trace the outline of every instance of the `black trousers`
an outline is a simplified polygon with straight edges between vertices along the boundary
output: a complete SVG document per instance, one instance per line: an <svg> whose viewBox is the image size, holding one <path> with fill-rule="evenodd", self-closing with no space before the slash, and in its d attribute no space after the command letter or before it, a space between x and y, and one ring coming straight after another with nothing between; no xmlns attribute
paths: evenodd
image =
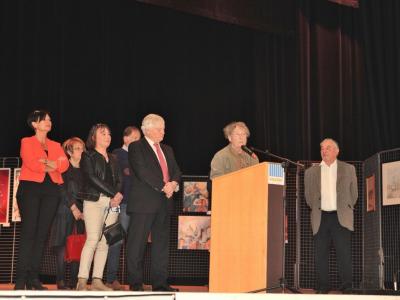
<svg viewBox="0 0 400 300"><path fill-rule="evenodd" d="M21 215L22 220L21 227L21 234L19 248L18 260L16 268L16 282L23 282L38 279L43 252L51 224L55 215L59 203L60 195L60 189L58 185L51 182L50 178L46 178L44 182L40 183L25 181L20 182L17 194L17 200Z"/></svg>
<svg viewBox="0 0 400 300"><path fill-rule="evenodd" d="M168 209L161 209L156 213L134 213L130 214L130 223L128 231L127 246L127 258L128 280L131 285L143 283L143 264L145 251L149 234L151 233L151 282L153 287L161 287L167 285L168 273L169 247L170 225L170 215Z"/></svg>
<svg viewBox="0 0 400 300"><path fill-rule="evenodd" d="M332 240L336 251L339 274L342 284L341 289L352 288L352 270L351 247L351 231L340 225L337 214L336 212L322 212L320 228L314 237L315 247L315 260L317 276L317 289L322 290L326 290L330 289L329 282L329 258L331 243Z"/></svg>

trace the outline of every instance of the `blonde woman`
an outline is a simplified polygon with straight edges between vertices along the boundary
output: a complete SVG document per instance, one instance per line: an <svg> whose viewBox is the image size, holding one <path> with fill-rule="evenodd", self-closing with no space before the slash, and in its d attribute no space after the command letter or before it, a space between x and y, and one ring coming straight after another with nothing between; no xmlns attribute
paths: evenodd
<svg viewBox="0 0 400 300"><path fill-rule="evenodd" d="M74 261L70 263L70 281L68 286L65 281L65 264L64 259L65 253L66 239L73 231L75 227L78 234L84 233L83 212L83 199L79 196L83 186L83 175L80 167L80 163L82 154L85 149L85 144L79 137L73 137L66 140L63 144L63 149L69 158L70 166L67 171L63 174L64 183L62 187L62 198L53 224L49 242L56 256L56 280L58 289L64 289L75 288L77 283L77 277L79 266L79 261Z"/></svg>

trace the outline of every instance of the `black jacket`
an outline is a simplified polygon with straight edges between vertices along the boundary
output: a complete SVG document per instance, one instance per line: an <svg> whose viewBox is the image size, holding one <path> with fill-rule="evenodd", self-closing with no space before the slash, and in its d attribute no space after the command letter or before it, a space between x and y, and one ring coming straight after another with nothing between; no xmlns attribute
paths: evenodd
<svg viewBox="0 0 400 300"><path fill-rule="evenodd" d="M116 158L112 153L108 153L109 160L112 174L113 184L111 185L105 182L106 170L106 161L103 155L102 155L95 150L90 150L82 153L80 164L84 177L84 186L78 197L91 201L98 201L101 193L111 198L113 198L117 193L121 191L122 183L122 175Z"/></svg>
<svg viewBox="0 0 400 300"><path fill-rule="evenodd" d="M61 200L59 204L58 210L52 225L49 237L49 247L56 247L65 246L67 236L72 233L75 225L77 229L77 233L81 234L85 232L84 224L81 220L76 222L70 208L74 203L82 213L83 209L83 199L78 198L82 189L83 183L83 177L81 168L75 168L70 164L68 170L62 174L64 183L61 187Z"/></svg>
<svg viewBox="0 0 400 300"><path fill-rule="evenodd" d="M162 189L164 185L162 171L157 156L145 138L134 142L129 145L129 151L128 155L131 168L133 170L132 183L128 199L127 212L149 213L154 213L163 208L171 209L172 203L172 199L167 199ZM170 181L175 181L179 183L181 176L181 172L175 158L172 148L164 144L159 144L165 156L169 171Z"/></svg>

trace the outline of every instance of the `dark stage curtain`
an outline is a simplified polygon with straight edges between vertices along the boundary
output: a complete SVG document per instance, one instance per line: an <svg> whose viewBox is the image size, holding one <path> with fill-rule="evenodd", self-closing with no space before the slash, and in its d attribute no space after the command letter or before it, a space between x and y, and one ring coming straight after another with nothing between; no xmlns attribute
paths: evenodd
<svg viewBox="0 0 400 300"><path fill-rule="evenodd" d="M166 142L174 147L178 161L185 174L208 174L210 161L214 153L226 144L222 132L222 127L232 120L242 120L249 124L252 135L249 143L285 155L302 158L298 149L300 128L297 124L296 104L296 40L292 33L266 33L154 6L146 5L132 0L120 1L72 1L60 0L26 1L17 0L0 2L0 38L2 42L0 61L0 95L4 108L0 124L3 129L0 156L18 156L20 138L31 133L25 122L28 112L39 107L52 111L53 129L50 136L60 142L73 135L79 136L85 139L91 125L101 122L109 124L113 132L112 148L120 147L123 127L131 124L138 125L146 114L152 112L161 114L166 120Z"/></svg>
<svg viewBox="0 0 400 300"><path fill-rule="evenodd" d="M364 104L367 108L367 114L365 120L364 135L366 139L364 145L369 154L384 150L400 147L399 121L400 111L400 20L400 2L395 0L379 1L365 0L360 2L360 11L362 18L362 38L364 51L365 63L366 96Z"/></svg>
<svg viewBox="0 0 400 300"><path fill-rule="evenodd" d="M397 123L400 110L400 56L399 37L400 29L400 3L396 1L376 1L370 0L360 1L360 7L356 9L324 1L299 1L299 12L300 98L302 105L302 131L304 139L304 147L303 151L305 159L319 159L319 141L328 136L338 140L341 147L341 158L347 160L363 160L379 151L400 147L400 137L397 133Z"/></svg>
<svg viewBox="0 0 400 300"><path fill-rule="evenodd" d="M338 141L341 151L341 159L348 159L363 160L365 152L363 148L365 124L364 116L365 110L363 67L363 57L360 42L360 31L358 11L350 8L325 1L304 0L299 2L299 35L300 75L299 79L300 87L300 101L302 105L301 116L302 132L304 140L303 147L303 152L306 159L320 160L319 143L324 137L331 137Z"/></svg>
<svg viewBox="0 0 400 300"><path fill-rule="evenodd" d="M399 20L399 4L395 1L362 1L358 9L341 5L325 0L298 0L298 31L263 32L130 0L110 1L79 1L53 0L33 1L0 1L0 94L3 112L0 125L3 129L0 156L18 156L19 138L31 134L25 123L27 113L34 108L45 108L51 111L54 122L51 137L59 141L75 135L85 138L91 125L100 122L108 122L113 132L112 148L120 146L122 129L129 124L139 125L145 114L153 112L163 115L167 123L166 142L172 145L184 172L188 174L208 174L210 160L215 152L226 144L222 132L222 127L232 120L243 120L248 124L252 133L249 144L292 159L319 159L319 141L328 136L337 139L341 147L341 158L345 160L362 160L380 150L397 147L400 143L400 136L395 133L399 111Z"/></svg>

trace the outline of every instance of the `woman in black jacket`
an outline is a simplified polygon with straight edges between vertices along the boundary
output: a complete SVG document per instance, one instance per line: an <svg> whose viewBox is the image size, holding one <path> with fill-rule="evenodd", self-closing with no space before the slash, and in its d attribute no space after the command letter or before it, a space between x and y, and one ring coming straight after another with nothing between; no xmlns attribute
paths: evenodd
<svg viewBox="0 0 400 300"><path fill-rule="evenodd" d="M83 176L80 167L80 163L82 154L85 149L85 144L79 137L71 137L63 143L63 148L66 154L69 158L70 166L66 172L62 174L64 182L62 186L62 198L55 218L53 222L49 243L56 255L56 276L58 289L68 289L65 280L65 264L64 260L66 241L67 236L71 234L76 227L76 233L84 233L83 213L83 201L80 197L79 194L83 186ZM70 288L76 287L79 264L78 260L70 263Z"/></svg>
<svg viewBox="0 0 400 300"><path fill-rule="evenodd" d="M96 124L91 129L86 144L88 150L82 154L81 167L84 177L85 184L82 193L84 198L83 211L87 237L84 247L82 251L78 279L77 290L87 290L87 281L89 277L90 268L93 260L92 290L101 290L110 291L112 289L105 286L102 281L104 267L107 259L108 250L108 246L104 236L102 234L102 230L106 214L110 211L106 220L106 226L116 222L118 217L118 209L109 209L118 207L123 197L120 192L122 184L122 175L116 159L112 154L106 151L111 142L111 135L109 127L105 124Z"/></svg>

